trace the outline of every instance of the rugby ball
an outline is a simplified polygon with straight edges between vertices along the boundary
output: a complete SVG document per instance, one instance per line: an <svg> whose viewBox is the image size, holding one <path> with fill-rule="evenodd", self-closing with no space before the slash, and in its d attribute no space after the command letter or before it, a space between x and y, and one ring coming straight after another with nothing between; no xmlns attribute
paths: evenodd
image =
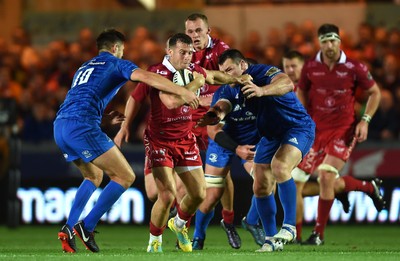
<svg viewBox="0 0 400 261"><path fill-rule="evenodd" d="M182 86L184 86L194 80L193 75L191 71L187 69L181 69L183 70L178 70L174 73L172 81L176 84ZM200 94L200 90L199 88L196 92L196 95L199 96Z"/></svg>

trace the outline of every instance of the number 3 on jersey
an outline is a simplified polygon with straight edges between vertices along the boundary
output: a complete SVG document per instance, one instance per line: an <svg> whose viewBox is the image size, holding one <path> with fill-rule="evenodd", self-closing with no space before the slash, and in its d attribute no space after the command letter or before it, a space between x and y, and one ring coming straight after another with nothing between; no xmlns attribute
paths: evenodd
<svg viewBox="0 0 400 261"><path fill-rule="evenodd" d="M95 68L89 68L84 71L83 70L79 72L72 86L72 88L76 86L77 85L83 84L88 82L89 78L92 73L94 69Z"/></svg>

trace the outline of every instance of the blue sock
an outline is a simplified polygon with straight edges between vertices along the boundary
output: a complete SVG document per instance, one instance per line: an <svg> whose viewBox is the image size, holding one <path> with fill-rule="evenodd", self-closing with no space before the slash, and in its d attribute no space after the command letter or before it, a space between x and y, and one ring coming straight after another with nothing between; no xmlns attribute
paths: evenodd
<svg viewBox="0 0 400 261"><path fill-rule="evenodd" d="M193 238L196 238L197 237L201 239L205 239L206 235L206 230L210 222L214 215L214 209L210 212L205 214L199 210L196 211L195 220L195 229L194 233Z"/></svg>
<svg viewBox="0 0 400 261"><path fill-rule="evenodd" d="M85 227L88 231L92 232L100 219L112 206L120 197L124 193L126 189L119 184L111 180L104 189L100 195L96 203L93 208L84 220Z"/></svg>
<svg viewBox="0 0 400 261"><path fill-rule="evenodd" d="M292 177L291 179L288 180L279 184L278 185L278 191L280 199L283 209L284 213L284 217L283 224L287 224L295 226L296 224L296 186L294 181Z"/></svg>
<svg viewBox="0 0 400 261"><path fill-rule="evenodd" d="M89 180L85 179L81 184L76 193L75 198L68 217L66 224L71 228L77 223L82 212L91 196L96 189L97 187Z"/></svg>
<svg viewBox="0 0 400 261"><path fill-rule="evenodd" d="M246 217L246 222L251 225L257 225L259 217L256 204L256 197L253 195L251 202L251 205Z"/></svg>
<svg viewBox="0 0 400 261"><path fill-rule="evenodd" d="M272 237L273 236L277 233L276 222L276 216L277 208L275 200L274 195L272 192L271 195L258 198L256 197L257 208L266 236Z"/></svg>

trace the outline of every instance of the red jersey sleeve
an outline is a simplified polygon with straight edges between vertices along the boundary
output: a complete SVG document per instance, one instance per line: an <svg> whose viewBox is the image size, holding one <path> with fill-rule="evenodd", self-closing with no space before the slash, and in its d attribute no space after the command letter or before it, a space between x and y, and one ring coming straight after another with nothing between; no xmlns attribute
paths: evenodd
<svg viewBox="0 0 400 261"><path fill-rule="evenodd" d="M140 82L140 84L139 82L133 91L132 90L131 97L136 101L140 103L143 103L147 96L149 95L150 91L150 86L144 83Z"/></svg>
<svg viewBox="0 0 400 261"><path fill-rule="evenodd" d="M355 63L356 82L356 86L362 88L363 90L367 90L372 87L375 83L375 82L370 72L369 71L367 66L359 62Z"/></svg>

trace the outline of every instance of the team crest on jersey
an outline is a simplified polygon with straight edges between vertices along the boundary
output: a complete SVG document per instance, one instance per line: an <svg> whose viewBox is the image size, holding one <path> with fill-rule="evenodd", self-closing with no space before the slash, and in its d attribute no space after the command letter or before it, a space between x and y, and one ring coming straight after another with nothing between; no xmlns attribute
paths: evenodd
<svg viewBox="0 0 400 261"><path fill-rule="evenodd" d="M188 113L190 109L190 107L186 105L183 105L181 108L181 113L184 114Z"/></svg>
<svg viewBox="0 0 400 261"><path fill-rule="evenodd" d="M214 163L217 162L218 155L215 153L211 153L209 156L209 160Z"/></svg>
<svg viewBox="0 0 400 261"><path fill-rule="evenodd" d="M355 65L351 62L347 62L344 64L347 68L351 69L355 67Z"/></svg>
<svg viewBox="0 0 400 261"><path fill-rule="evenodd" d="M206 93L209 89L209 85L208 84L204 84L200 89L200 93Z"/></svg>
<svg viewBox="0 0 400 261"><path fill-rule="evenodd" d="M270 77L282 71L278 68L276 67L272 67L270 68L269 68L265 74L265 76Z"/></svg>
<svg viewBox="0 0 400 261"><path fill-rule="evenodd" d="M325 105L328 107L333 107L335 104L335 99L331 97L327 97L325 100Z"/></svg>

